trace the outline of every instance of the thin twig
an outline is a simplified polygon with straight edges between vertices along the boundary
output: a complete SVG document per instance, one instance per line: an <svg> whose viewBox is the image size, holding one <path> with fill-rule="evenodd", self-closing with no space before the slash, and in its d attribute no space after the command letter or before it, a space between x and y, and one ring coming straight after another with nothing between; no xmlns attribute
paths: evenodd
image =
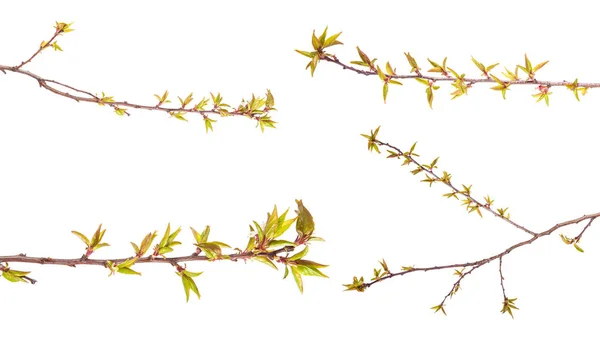
<svg viewBox="0 0 600 342"><path fill-rule="evenodd" d="M24 61L14 68L18 69L31 62L37 55L43 51L43 49L48 47L55 40L57 36L61 34L63 31L58 28L57 27L56 31L49 41L43 46L40 46L36 52L28 59Z"/></svg>
<svg viewBox="0 0 600 342"><path fill-rule="evenodd" d="M503 296L503 297L506 301L507 296L506 295L504 284L504 279L502 271L502 262L503 260L501 256L499 259L499 266L500 282L502 290Z"/></svg>
<svg viewBox="0 0 600 342"><path fill-rule="evenodd" d="M481 202L474 198L468 193L461 191L455 187L452 183L442 181L441 177L436 174L433 170L425 167L414 158L410 153L406 154L398 148L388 143L377 140L374 140L374 142L381 146L385 146L390 148L399 153L399 157L403 157L407 158L418 167L429 175L438 182L442 183L451 188L454 193L463 195L480 208L482 208L489 212L493 215L504 220L520 230L521 230L535 237L536 233L528 229L523 226L518 224L505 216L501 215L497 212L492 209L491 206L482 204Z"/></svg>
<svg viewBox="0 0 600 342"><path fill-rule="evenodd" d="M595 218L592 218L586 225L582 230L573 240L578 241L579 241L584 233L592 223Z"/></svg>
<svg viewBox="0 0 600 342"><path fill-rule="evenodd" d="M457 292L460 287L460 284L463 279L464 278L468 275L470 274L476 269L484 265L482 264L480 265L476 265L472 267L469 271L463 273L463 272L460 273L459 278L453 285L451 290L450 291L444 298L440 304L442 306L444 305L445 301L449 298L450 298Z"/></svg>

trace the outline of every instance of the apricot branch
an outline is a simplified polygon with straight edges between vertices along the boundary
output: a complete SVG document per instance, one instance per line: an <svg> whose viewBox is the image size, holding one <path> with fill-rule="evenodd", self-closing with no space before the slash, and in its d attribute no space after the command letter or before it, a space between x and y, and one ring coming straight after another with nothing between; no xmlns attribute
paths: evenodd
<svg viewBox="0 0 600 342"><path fill-rule="evenodd" d="M112 108L118 116L130 115L128 109L137 109L166 112L170 116L182 121L188 121L185 115L189 113L199 114L203 119L206 132L213 130L213 123L217 122L208 115L218 115L222 117L231 116L237 116L246 117L255 121L262 132L266 128L274 128L277 122L273 121L270 112L275 111L273 94L267 89L265 97L252 95L250 99L243 99L235 108L224 102L220 93L216 94L210 93L210 97L204 97L195 104L193 102L193 93L183 97L178 97L180 106L172 106L168 107L163 105L171 102L168 98L170 92L166 91L161 95L153 95L159 102L154 105L137 104L126 101L116 101L113 96L109 96L103 92L99 95L61 82L45 78L27 70L22 70L23 66L29 63L45 49L51 46L57 51L63 51L55 40L60 35L64 33L74 31L69 24L57 22L55 27L56 31L48 42L43 41L38 49L30 58L16 66L0 65L0 69L3 73L12 72L27 76L36 80L39 86L57 95L80 102L96 103L102 106L106 105ZM212 104L208 105L211 99Z"/></svg>
<svg viewBox="0 0 600 342"><path fill-rule="evenodd" d="M469 212L476 212L482 217L480 208L485 210L531 236L528 240L522 241L509 247L503 251L487 258L465 263L426 267L403 266L400 272L392 273L384 260L380 262L382 269L374 268L374 277L369 282L365 282L364 277L358 278L354 276L352 284L345 284L346 290L351 290L362 292L367 288L383 280L418 271L428 271L454 268L459 278L453 285L450 291L443 299L441 303L431 308L436 312L441 311L446 314L444 307L447 299L452 297L460 289L460 285L465 276L494 260L499 259L499 269L501 280L501 286L504 298L501 313L509 313L513 318L513 310L518 309L514 303L517 298L507 298L505 291L502 270L502 258L518 248L532 243L541 237L552 234L557 229L584 221L589 221L575 238L569 238L560 233L561 240L567 244L573 244L576 250L583 253L583 249L578 245L584 233L596 218L600 216L600 212L583 216L579 218L559 223L544 231L536 233L511 220L506 208L499 208L495 210L491 207L494 201L487 195L482 202L474 198L471 193L471 186L462 185L461 191L451 181L451 174L446 171L441 175L434 171L437 167L438 157L428 164L421 163L415 158L420 156L415 152L416 143L413 144L410 150L404 151L388 143L382 141L377 138L380 126L368 134L362 134L368 141L368 150L380 153L380 147L384 146L388 148L388 158L403 159L403 165L413 164L417 167L410 172L414 175L424 173L425 177L422 181L430 184L441 183L448 187L453 191L443 195L448 198L453 197L457 199L462 198L462 202ZM463 272L465 268L470 268L467 272Z"/></svg>
<svg viewBox="0 0 600 342"><path fill-rule="evenodd" d="M464 272L464 266L462 270L455 270L454 274L460 277L453 285L450 291L443 299L441 303L430 308L437 312L441 310L444 315L447 315L444 308L446 300L453 297L457 293L460 288L461 281L468 275L472 273L476 269L482 266L483 264L479 265L472 266L470 271Z"/></svg>
<svg viewBox="0 0 600 342"><path fill-rule="evenodd" d="M389 143L383 142L377 139L380 127L378 127L369 134L362 134L360 135L368 139L368 150L380 153L379 147L384 146L389 148L387 158L403 159L402 166L414 164L416 166L411 172L414 176L422 172L426 175L422 182L429 183L430 187L435 183L441 183L451 189L451 192L443 195L444 197L451 198L460 199L459 196L463 198L462 203L466 208L469 213L476 212L482 217L481 209L482 209L503 220L511 224L516 228L533 236L535 233L521 225L510 219L510 215L507 208L497 208L495 211L492 206L495 200L487 196L481 201L473 197L471 193L472 185L467 186L462 183L462 190L459 190L451 181L452 175L444 170L441 175L437 174L434 170L439 167L437 165L439 157L435 158L430 164L421 164L415 157L420 156L415 152L416 142L412 145L409 151L405 152Z"/></svg>
<svg viewBox="0 0 600 342"><path fill-rule="evenodd" d="M314 235L314 222L312 216L300 200L296 200L298 208L296 217L286 219L288 210L279 215L276 205L271 213L267 213L267 222L261 225L254 221L250 228L251 233L245 250L234 248L235 253L223 254L222 249L232 247L220 241L209 241L210 227L206 227L201 233L190 227L195 242L196 250L189 255L168 258L166 254L173 252L174 247L182 243L176 240L182 228L180 227L172 233L170 223L167 227L160 242L154 246L152 253L145 256L157 235L156 231L146 235L139 246L132 242L135 255L123 258L95 259L88 258L100 248L110 246L103 240L106 230L100 225L90 239L76 230L71 232L86 244L85 254L78 258L31 257L24 254L5 256L0 256L0 271L4 278L12 282L28 282L35 285L36 280L29 277L29 272L12 269L8 263L23 263L47 265L59 265L73 267L80 265L102 266L109 269L109 276L119 273L134 275L142 275L132 268L135 264L147 263L151 264L168 263L175 267L177 275L181 277L187 300L191 291L201 297L193 278L198 276L203 272L192 272L179 264L185 262L227 260L235 262L253 260L258 261L278 270L275 262L285 266L284 279L291 272L299 290L303 293L303 283L302 276L328 277L319 270L328 266L303 258L308 254L310 242L324 240ZM279 238L296 222L297 239L293 242ZM292 256L288 255L300 246L305 246L302 250Z"/></svg>
<svg viewBox="0 0 600 342"><path fill-rule="evenodd" d="M69 23L69 24L61 22L56 22L55 28L55 32L48 42L42 41L37 51L28 59L24 61L14 68L19 69L26 64L30 62L40 53L47 47L52 46L55 51L62 51L62 49L55 40L58 36L68 32L75 31L70 26L74 23Z"/></svg>
<svg viewBox="0 0 600 342"><path fill-rule="evenodd" d="M590 88L600 88L600 83L589 83L579 82L577 78L573 82L565 81L545 81L536 79L536 73L550 61L546 61L533 65L525 53L524 65L517 65L514 72L505 67L502 73L505 79L501 79L490 72L500 63L496 63L486 66L472 57L472 61L481 73L481 78L466 77L466 73L459 73L447 65L447 57L440 63L427 59L432 68L426 71L432 74L423 74L415 58L408 53L404 53L410 67L410 72L406 74L398 74L388 61L385 65L385 73L376 62L377 58L370 59L357 45L357 50L360 60L347 63L341 61L333 54L326 52L324 48L344 44L337 40L341 32L327 38L327 27L318 39L313 30L312 41L314 51L307 51L295 50L299 53L311 59L306 68L311 68L312 77L319 62L323 61L338 65L343 69L367 76L377 76L383 83L383 99L385 104L388 94L389 84L404 85L397 80L406 79L414 79L425 86L426 98L431 109L435 91L439 89L435 82L450 82L454 89L451 94L453 99L468 94L468 89L479 83L491 83L495 84L491 89L501 92L502 96L506 100L506 92L511 85L536 85L537 92L531 95L539 102L543 100L549 106L550 87L564 87L573 92L575 97L579 101L579 95L585 95ZM519 77L519 69L525 74L525 78Z"/></svg>
<svg viewBox="0 0 600 342"><path fill-rule="evenodd" d="M507 255L516 249L532 243L542 237L550 235L560 228L582 222L588 220L586 227L589 227L594 220L600 216L600 212L584 215L581 217L559 223L546 230L536 234L530 238L515 244L511 246L499 253L486 258L470 262L451 264L436 266L424 267L404 266L400 272L391 272L384 276L376 278L366 283L363 276L359 279L355 276L353 283L344 285L347 290L352 290L360 292L364 292L369 287L384 280L403 275L416 272L423 272L447 269L453 269L469 267L478 268L489 263L494 260L499 259ZM516 299L511 299L512 303ZM433 307L434 311L437 306ZM471 273L472 269L467 273ZM442 309L437 309L437 311Z"/></svg>

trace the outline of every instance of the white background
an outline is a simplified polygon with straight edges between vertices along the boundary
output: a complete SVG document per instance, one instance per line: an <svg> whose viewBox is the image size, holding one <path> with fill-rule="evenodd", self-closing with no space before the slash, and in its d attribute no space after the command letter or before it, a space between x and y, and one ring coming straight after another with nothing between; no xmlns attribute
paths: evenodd
<svg viewBox="0 0 600 342"><path fill-rule="evenodd" d="M451 270L412 274L375 285L365 293L343 292L342 284L357 276L371 277L372 269L383 256L394 271L405 265L428 266L471 261L492 255L529 236L495 218L468 215L458 201L443 198L444 187L428 187L396 161L368 152L361 134L381 125L380 138L404 149L416 142L425 163L440 155L439 168L451 172L456 184L472 184L475 196L491 195L500 207L509 207L513 220L535 231L599 210L598 137L600 98L594 89L578 103L567 89L553 89L550 108L533 100L534 86L512 86L505 101L486 84L474 86L466 97L450 101L451 84L442 83L430 111L422 84L407 80L402 87L391 87L387 105L382 104L380 80L347 72L332 64L320 63L313 79L304 68L308 60L293 49L309 50L311 30L338 32L344 45L329 49L344 61L357 60L355 46L406 73L410 70L402 52L410 52L425 70L428 57L439 62L447 55L449 67L474 77L480 74L470 60L472 55L487 65L498 62L512 70L526 52L534 64L551 60L538 74L538 80L600 81L593 2L504 1L500 2L212 1L127 2L8 1L2 5L0 64L15 65L30 56L42 41L52 36L54 21L74 22L75 31L58 38L64 52L45 51L24 69L96 93L105 92L119 100L154 105L153 95L169 89L172 101L193 91L196 99L220 91L230 105L270 88L275 96L277 129L263 133L245 118L217 118L214 133L205 134L202 120L190 115L190 123L168 118L164 113L131 110L132 117L118 117L109 108L62 98L38 87L35 81L20 74L0 74L0 255L23 253L33 256L79 257L85 248L70 230L91 234L101 222L111 247L97 251L98 259L132 255L130 240L138 243L148 231L163 231L167 223L183 227L178 255L192 252L190 227L212 226L211 237L244 248L251 220L262 222L275 203L281 211L301 198L316 219L316 234L327 241L313 245L308 259L332 265L325 270L331 279L305 278L305 293L301 296L292 280L259 263L189 263L189 270L206 272L196 279L203 298L186 303L180 280L169 265L137 265L142 277L120 275L107 279L108 270L96 267L68 267L10 264L16 269L31 270L36 286L0 281L0 338L104 341L108 338L150 340L187 338L254 341L275 338L290 341L327 338L346 339L487 341L574 338L591 342L597 332L599 234L597 223L583 237L584 255L563 244L557 234L511 253L503 262L507 296L518 297L514 320L500 313L502 298L496 261L465 277L460 293L446 305L447 317L428 309L441 301L455 280ZM560 230L573 237L581 226Z"/></svg>

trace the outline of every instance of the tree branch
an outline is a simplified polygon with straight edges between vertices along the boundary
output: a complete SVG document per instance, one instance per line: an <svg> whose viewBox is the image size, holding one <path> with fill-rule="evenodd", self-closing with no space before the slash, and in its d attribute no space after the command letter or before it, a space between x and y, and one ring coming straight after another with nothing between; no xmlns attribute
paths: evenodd
<svg viewBox="0 0 600 342"><path fill-rule="evenodd" d="M365 76L377 76L383 83L383 100L385 104L389 89L389 84L402 85L399 79L413 79L426 86L426 94L428 103L431 109L435 92L440 87L434 84L439 81L444 82L450 82L455 89L450 95L454 99L468 93L468 89L478 83L492 83L497 84L490 89L501 92L502 96L506 99L506 91L512 85L537 85L538 93L532 95L538 102L542 100L549 106L550 86L564 86L574 93L575 97L579 102L579 94L586 95L588 88L600 88L600 83L579 83L577 78L573 82L563 81L543 81L535 79L536 73L550 61L546 61L533 65L525 53L525 65L516 65L514 73L506 68L506 72L501 72L505 79L501 79L495 76L491 72L499 63L486 66L472 57L472 61L480 71L483 78L467 78L466 74L457 72L446 65L447 57L440 63L427 59L431 67L427 72L435 74L435 76L423 74L416 60L408 53L404 53L410 67L410 74L397 74L395 69L388 61L384 67L376 64L377 58L371 59L357 46L357 50L360 60L352 61L348 64L342 62L333 54L326 52L327 48L343 44L338 38L342 32L327 37L327 27L318 38L313 30L312 39L313 51L295 50L310 60L305 69L310 69L311 76L314 76L314 72L320 61L324 61L335 64L343 68ZM520 69L525 75L525 79L520 78L518 74ZM367 69L360 69L350 64L361 66Z"/></svg>
<svg viewBox="0 0 600 342"><path fill-rule="evenodd" d="M287 253L291 252L296 248L293 246L287 246L270 252L266 251L257 253L251 252L243 252L223 255L215 260L203 255L192 254L187 256L173 257L159 257L149 256L136 259L136 264L145 263L166 263L171 264L189 261L204 261L227 260L234 261L251 259L252 257L263 256L272 259L282 253ZM0 256L0 262L12 262L36 264L47 265L59 265L73 267L80 265L90 265L107 267L107 262L111 261L114 263L121 263L134 258L135 256L125 258L105 259L76 258L70 259L65 259L46 257L30 257L25 254L19 254L8 256Z"/></svg>
<svg viewBox="0 0 600 342"><path fill-rule="evenodd" d="M264 114L271 110L275 108L267 108L262 112L256 112L244 107L229 111L225 114L220 106L216 105L213 109L205 110L200 110L193 107L189 108L179 107L167 107L156 105L155 106L131 103L124 101L114 101L106 102L105 98L96 95L88 91L80 89L70 86L58 81L47 79L32 72L15 67L0 65L0 71L4 72L8 71L25 75L34 79L38 82L39 86L50 91L55 94L80 102L96 103L102 105L107 105L117 110L123 108L130 108L147 110L152 111L163 111L173 116L177 113L197 113L206 118L208 114L216 114L220 116L245 116L255 120L260 121ZM49 84L55 84L71 90L78 93L86 96L75 95L59 89ZM125 114L130 115L126 111Z"/></svg>
<svg viewBox="0 0 600 342"><path fill-rule="evenodd" d="M586 215L578 218L559 223L544 231L536 233L510 219L507 209L501 209L492 210L493 200L488 196L484 197L485 203L474 198L471 194L471 186L462 185L463 190L459 190L451 181L451 174L445 171L440 175L433 170L438 168L437 163L439 158L434 159L431 163L426 165L419 162L415 157L419 156L415 151L416 142L409 150L404 151L390 144L377 139L380 127L367 134L360 134L368 140L368 150L380 153L379 147L384 146L389 148L387 158L404 159L403 165L415 164L416 168L410 172L414 175L424 172L426 178L420 181L431 184L436 183L442 183L453 190L443 196L450 198L460 196L465 197L462 201L470 213L475 211L482 217L480 207L531 236L530 238L510 246L501 252L479 260L462 263L425 267L403 266L400 272L391 272L385 260L379 261L383 269L374 268L374 278L365 283L364 277L358 278L354 276L353 283L344 285L346 289L362 292L373 285L390 278L420 271L425 272L452 268L456 269L454 274L460 277L453 285L449 293L445 296L440 304L431 308L446 314L444 307L446 300L454 295L459 290L462 279L475 270L499 258L499 269L501 280L501 286L504 298L502 313L508 312L513 317L513 310L519 310L514 303L517 298L508 298L505 291L502 270L502 258L518 248L532 243L543 236L550 235L559 228L584 221L588 221L580 233L574 238L569 238L560 233L561 240L567 244L572 244L580 252L584 252L578 244L582 236L596 218L600 216L600 212ZM466 267L471 267L467 272L463 272ZM458 268L463 268L459 272Z"/></svg>
<svg viewBox="0 0 600 342"><path fill-rule="evenodd" d="M411 148L411 152L404 152L398 148L388 143L376 139L372 139L371 142L381 146L385 146L396 152L390 155L388 158L394 157L399 159L404 158L410 162L405 164L415 163L419 172L425 172L429 177L425 180L431 184L434 182L438 182L443 184L450 188L452 192L449 197L457 197L456 195L464 196L469 201L467 209L475 208L474 210L478 211L480 215L479 208L482 208L497 217L512 225L518 229L527 233L535 237L536 233L515 222L506 214L502 210L502 214L496 210L496 211L491 208L491 199L485 204L471 196L470 191L470 187L463 186L464 190L460 190L453 185L450 180L451 177L449 173L444 172L444 176L440 176L433 171L437 166L433 163L427 167L419 162L414 158L414 154ZM414 172L416 175L418 172Z"/></svg>
<svg viewBox="0 0 600 342"><path fill-rule="evenodd" d="M244 116L256 121L263 132L265 127L274 128L276 123L269 115L269 111L275 111L273 94L267 89L265 98L252 96L251 100L244 100L235 108L223 103L223 99L220 94L215 95L211 94L213 104L212 109L204 109L208 104L208 99L203 98L197 105L192 104L193 97L191 92L185 99L179 98L181 107L164 107L163 104L171 102L168 98L168 90L162 96L154 95L159 101L155 106L131 103L124 101L114 101L112 96L106 96L103 91L101 96L92 93L54 80L47 79L31 72L22 69L23 66L29 63L45 49L49 47L62 51L55 40L60 35L67 32L73 31L69 24L57 22L55 27L56 31L48 42L43 41L37 51L28 59L16 66L0 65L0 70L5 74L9 71L27 76L36 80L40 87L60 96L80 102L87 102L110 106L119 116L130 115L125 108L130 108L166 112L171 116L183 121L187 121L184 115L188 113L196 113L201 115L204 120L206 131L213 130L212 124L217 120L211 119L207 115L232 116ZM70 93L55 86L57 85L75 92ZM189 104L191 108L186 108Z"/></svg>
<svg viewBox="0 0 600 342"><path fill-rule="evenodd" d="M320 59L335 64L341 67L345 70L349 70L365 76L378 76L377 71L363 70L340 61L337 57L323 55ZM458 80L456 77L448 76L434 76L422 74L404 74L400 75L387 75L392 79L411 79L420 78L433 81L454 82ZM532 80L510 80L504 79L503 82L518 85L536 85L559 86L564 86L571 85L573 82L563 81L547 81L534 79ZM470 84L483 83L496 83L498 82L491 78L463 78L462 80ZM600 83L590 82L579 82L577 86L584 88L600 88Z"/></svg>
<svg viewBox="0 0 600 342"><path fill-rule="evenodd" d="M475 261L455 264L450 264L438 266L422 267L410 267L409 269L395 273L391 273L378 279L363 284L363 287L367 288L384 280L411 273L422 271L424 272L438 270L454 268L458 268L475 266L479 267L489 263L494 260L498 259L507 255L516 249L532 243L540 238L551 234L560 228L587 220L590 220L585 227L589 227L594 220L600 216L600 212L584 215L580 217L559 223L548 229L539 233L536 233L529 239L522 241L511 246L499 253L486 258Z"/></svg>

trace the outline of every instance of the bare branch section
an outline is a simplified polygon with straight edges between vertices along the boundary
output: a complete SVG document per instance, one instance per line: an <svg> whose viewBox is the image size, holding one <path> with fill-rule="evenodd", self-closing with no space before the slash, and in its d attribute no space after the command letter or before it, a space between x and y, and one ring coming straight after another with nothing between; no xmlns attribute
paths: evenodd
<svg viewBox="0 0 600 342"><path fill-rule="evenodd" d="M372 285L394 277L421 271L425 272L429 271L449 269L455 269L455 274L460 277L453 285L450 291L438 305L431 307L436 312L440 311L446 315L444 307L447 299L451 298L460 288L461 281L475 270L495 260L499 260L499 269L503 299L501 313L508 313L513 317L513 311L518 309L515 304L516 298L507 298L502 271L502 259L516 249L531 244L540 238L551 234L560 228L587 221L586 225L576 237L569 238L560 233L561 239L567 244L572 244L578 252L583 252L582 248L578 245L584 233L596 218L600 217L600 212L583 216L559 223L544 231L536 233L510 219L507 208L493 208L494 200L488 195L482 200L475 199L471 193L471 185L467 186L463 184L461 190L451 182L451 174L444 170L441 174L435 172L439 158L435 158L430 164L424 164L415 159L420 156L415 152L416 143L408 150L404 151L390 144L377 139L379 127L368 134L362 134L368 141L368 150L380 153L380 147L384 146L388 148L388 158L404 160L402 165L413 165L417 166L410 172L414 175L422 173L426 176L420 181L431 184L440 183L451 189L452 191L443 195L448 198L454 198L460 200L469 213L476 212L482 217L482 210L486 211L508 223L514 227L530 235L529 238L513 245L498 253L483 259L462 263L424 267L402 266L400 272L391 272L385 260L380 261L381 268L374 268L374 277L369 281L365 282L364 277L354 277L352 283L344 285L347 290L363 292Z"/></svg>
<svg viewBox="0 0 600 342"><path fill-rule="evenodd" d="M255 221L250 226L250 236L245 249L234 248L235 253L225 254L221 251L226 248L232 249L228 244L218 241L209 241L210 228L208 225L201 233L190 227L194 240L195 251L191 254L177 257L167 257L166 254L173 252L174 247L182 243L176 239L182 228L180 227L172 232L169 223L161 240L151 249L154 240L157 236L157 231L147 234L139 245L131 242L135 255L126 258L94 259L88 258L99 249L110 245L102 240L106 231L101 224L90 238L77 231L72 231L86 246L85 253L79 258L63 259L47 257L30 257L23 254L8 256L0 256L0 272L5 279L14 282L26 282L34 284L38 281L28 276L30 272L13 269L8 263L23 263L49 265L59 265L73 267L80 265L102 266L109 269L109 276L119 273L134 275L142 275L133 269L134 264L148 263L152 264L167 263L175 267L177 275L181 277L187 301L191 291L200 297L198 289L193 278L203 273L188 271L182 262L228 260L233 262L252 260L261 262L277 270L276 262L285 268L284 279L291 272L300 291L303 292L303 283L302 276L328 277L320 270L328 266L304 258L309 252L308 246L311 242L324 240L314 235L314 222L312 216L300 200L296 200L297 206L296 217L287 218L288 210L279 214L276 207L268 214L265 224L260 224ZM285 240L280 237L295 223L296 237L294 241ZM289 254L302 245L305 247L294 255Z"/></svg>
<svg viewBox="0 0 600 342"><path fill-rule="evenodd" d="M496 63L487 66L472 57L471 60L480 72L482 77L477 78L467 77L465 73L460 73L447 66L447 57L440 63L427 58L430 67L427 71L429 75L421 72L421 68L414 57L409 53L404 53L410 68L409 74L398 74L388 61L383 67L376 63L377 58L371 58L357 46L357 50L360 60L352 61L348 63L341 61L333 54L326 52L325 49L343 43L337 40L341 32L327 37L327 27L318 38L313 30L312 41L313 51L307 51L295 50L311 60L305 68L310 68L312 77L319 62L323 61L335 64L347 70L366 76L377 76L383 83L382 91L384 103L386 102L390 84L403 85L399 80L412 79L425 86L425 91L428 104L432 108L435 91L440 88L435 82L450 82L454 90L451 94L452 99L468 94L468 90L474 85L480 83L490 83L495 85L490 88L500 92L506 100L506 92L513 85L536 85L536 93L531 95L539 102L543 100L549 106L550 87L564 87L573 92L575 97L579 101L579 95L585 95L590 88L600 88L600 83L592 82L579 82L577 78L573 82L565 81L545 81L536 79L536 73L550 61L545 61L534 65L525 53L524 65L518 65L514 67L514 72L505 67L501 79L492 73L493 69L500 64ZM519 71L526 75L519 76Z"/></svg>
<svg viewBox="0 0 600 342"><path fill-rule="evenodd" d="M80 102L88 102L111 107L118 116L130 115L127 109L135 109L166 112L171 117L184 121L188 121L185 115L189 113L194 113L202 116L207 133L213 130L213 124L217 121L209 117L209 115L246 117L255 121L262 132L266 128L274 128L277 122L273 121L270 112L275 111L274 104L274 98L268 88L264 97L252 95L250 99L243 99L236 108L225 103L220 93L214 94L210 92L210 97L204 97L198 101L194 101L193 93L183 97L178 97L179 106L163 106L170 103L169 92L165 91L162 95L154 94L158 104L152 105L130 103L126 101L117 101L102 91L100 95L57 81L48 79L21 68L29 63L44 50L52 46L55 51L62 51L56 40L58 36L73 30L70 24L56 22L55 32L48 42L42 41L37 51L30 57L16 66L0 65L0 69L3 73L12 72L27 76L36 80L40 87L60 96Z"/></svg>

